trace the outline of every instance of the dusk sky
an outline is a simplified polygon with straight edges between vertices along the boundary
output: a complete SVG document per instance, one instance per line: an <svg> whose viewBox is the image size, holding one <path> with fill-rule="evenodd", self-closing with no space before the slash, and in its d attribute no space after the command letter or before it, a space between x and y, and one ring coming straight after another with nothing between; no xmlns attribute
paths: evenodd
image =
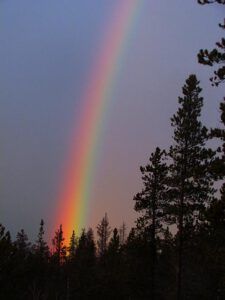
<svg viewBox="0 0 225 300"><path fill-rule="evenodd" d="M58 195L67 154L81 100L89 79L91 69L94 64L103 43L103 37L107 30L107 26L118 3L130 0L19 0L1 0L0 5L0 200L0 221L14 234L23 227L31 239L36 235L41 217L45 220L47 233L52 234L58 221L54 219L58 204ZM134 205L133 197L142 187L139 166L146 164L151 153L157 145L167 150L172 141L172 130L170 126L170 118L177 108L177 100L185 80L190 74L195 73L201 82L205 104L203 112L203 121L208 127L220 126L219 105L224 93L223 86L216 88L210 86L209 79L214 70L198 64L196 56L200 48L211 48L223 36L217 24L223 20L224 12L219 5L199 6L196 0L181 0L165 1L139 0L138 11L124 42L123 51L119 59L112 92L101 120L101 134L99 138L92 192L89 200L86 221L86 227L90 226L94 228L107 211L111 227L122 225L123 220L130 228L137 216L133 209Z"/></svg>

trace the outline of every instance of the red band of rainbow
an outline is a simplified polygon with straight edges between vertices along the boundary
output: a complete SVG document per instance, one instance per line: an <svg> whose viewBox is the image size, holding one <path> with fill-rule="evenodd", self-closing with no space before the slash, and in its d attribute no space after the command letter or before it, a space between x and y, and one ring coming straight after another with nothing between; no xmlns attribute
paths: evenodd
<svg viewBox="0 0 225 300"><path fill-rule="evenodd" d="M90 78L81 101L82 108L78 120L75 125L74 135L71 139L72 143L67 160L65 179L61 188L60 197L57 203L59 203L58 212L56 217L57 225L63 224L63 228L66 239L68 239L74 229L78 234L85 225L88 211L88 206L90 199L91 185L94 173L97 154L97 146L101 129L101 118L106 109L106 106L110 96L118 69L118 62L126 44L126 39L141 2L143 0L119 0L111 21L106 31L106 36L103 40L103 45L98 57L95 65L90 74Z"/></svg>

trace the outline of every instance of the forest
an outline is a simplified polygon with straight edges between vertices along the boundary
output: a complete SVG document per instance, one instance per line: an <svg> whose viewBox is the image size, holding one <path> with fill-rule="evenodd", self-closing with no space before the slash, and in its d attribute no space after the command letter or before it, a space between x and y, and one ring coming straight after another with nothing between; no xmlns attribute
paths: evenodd
<svg viewBox="0 0 225 300"><path fill-rule="evenodd" d="M111 228L107 213L99 222L94 235L95 228L83 229L78 237L74 231L67 246L65 242L63 232L63 224L57 229L50 245L45 241L45 225L42 219L35 242L31 243L23 229L17 233L15 240L12 240L10 232L0 223L0 300L38 300L107 299L179 299L225 299L225 132L225 98L221 101L219 113L221 127L217 128L207 128L202 121L202 110L204 103L200 81L195 73L187 77L178 97L178 109L171 117L171 126L173 133L170 145L165 149L156 148L151 154L147 165L140 167L140 176L144 187L133 196L133 203L137 216L135 226L129 230L124 222L119 228ZM201 49L197 56L200 64L217 68L208 82L215 87L225 84L225 38L221 38L212 50ZM208 4L225 5L225 0L197 0L200 5ZM225 30L225 23L220 23L221 30Z"/></svg>

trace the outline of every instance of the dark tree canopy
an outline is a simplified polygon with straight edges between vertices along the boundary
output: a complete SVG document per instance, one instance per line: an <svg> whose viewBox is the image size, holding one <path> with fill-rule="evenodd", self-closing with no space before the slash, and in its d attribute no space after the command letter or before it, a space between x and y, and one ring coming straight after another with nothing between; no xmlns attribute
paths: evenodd
<svg viewBox="0 0 225 300"><path fill-rule="evenodd" d="M214 66L219 65L218 69L214 71L214 75L209 80L213 83L211 84L217 86L221 83L225 81L225 39L223 36L220 41L216 42L216 48L209 50L205 49L201 49L198 54L198 62L201 64L209 66ZM225 0L198 0L199 5L200 4L208 4L212 3L225 4ZM225 18L224 20L224 24L220 23L219 26L221 29L225 29Z"/></svg>
<svg viewBox="0 0 225 300"><path fill-rule="evenodd" d="M225 0L198 0L198 3L202 5L207 4L217 3L220 4L225 4Z"/></svg>
<svg viewBox="0 0 225 300"><path fill-rule="evenodd" d="M170 212L168 219L172 224L176 224L178 231L177 235L178 241L178 274L177 299L183 299L184 295L183 287L184 275L184 252L185 242L190 238L190 234L196 227L200 221L201 216L213 199L213 177L210 170L211 163L214 159L215 153L210 149L206 147L206 142L208 138L208 132L206 127L202 125L200 118L203 104L203 99L200 95L201 91L196 75L190 75L183 86L183 96L178 98L179 106L177 113L171 118L171 125L174 129L173 144L170 148L169 155L171 161L170 170L169 192L170 196Z"/></svg>
<svg viewBox="0 0 225 300"><path fill-rule="evenodd" d="M55 257L56 261L58 264L62 264L64 262L66 255L66 247L64 243L64 241L62 225L60 225L59 229L55 232L55 236L53 240L52 241L54 254L53 256Z"/></svg>
<svg viewBox="0 0 225 300"><path fill-rule="evenodd" d="M97 232L98 238L97 242L98 248L98 252L101 258L105 254L108 247L108 241L111 234L111 228L110 228L107 214L105 214L105 215L101 221L97 226Z"/></svg>

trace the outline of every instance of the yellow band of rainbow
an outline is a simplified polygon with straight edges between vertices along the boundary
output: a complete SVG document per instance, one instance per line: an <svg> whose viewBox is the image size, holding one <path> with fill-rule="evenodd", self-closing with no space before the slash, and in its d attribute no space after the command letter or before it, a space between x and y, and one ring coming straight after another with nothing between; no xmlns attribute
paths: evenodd
<svg viewBox="0 0 225 300"><path fill-rule="evenodd" d="M90 198L91 186L93 179L99 139L100 135L102 118L105 112L107 103L109 100L118 71L120 58L126 47L127 39L141 3L144 0L119 0L109 25L106 29L106 33L103 42L101 50L96 60L96 63L90 73L90 79L87 85L81 101L81 110L78 119L75 124L74 133L71 139L71 144L67 158L66 172L59 196L56 219L57 225L63 224L64 235L68 241L73 229L76 233L80 233L81 229L85 226Z"/></svg>

